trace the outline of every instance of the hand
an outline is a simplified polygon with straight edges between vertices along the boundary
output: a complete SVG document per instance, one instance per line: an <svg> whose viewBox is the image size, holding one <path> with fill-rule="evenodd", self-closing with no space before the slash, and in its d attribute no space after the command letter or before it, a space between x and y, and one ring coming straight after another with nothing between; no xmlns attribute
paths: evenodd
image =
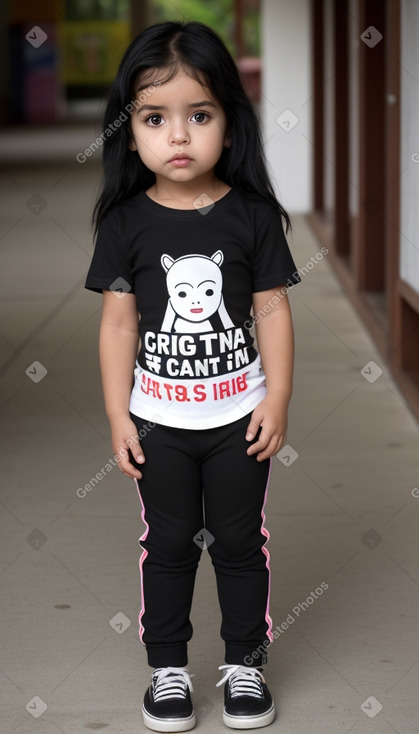
<svg viewBox="0 0 419 734"><path fill-rule="evenodd" d="M262 461L275 455L284 444L286 439L287 421L288 401L284 402L279 399L274 399L267 396L256 406L253 412L247 429L246 440L253 441L261 426L261 431L258 440L247 449L247 455L257 454L256 461Z"/></svg>
<svg viewBox="0 0 419 734"><path fill-rule="evenodd" d="M134 422L127 415L111 420L112 446L115 454L118 459L118 467L125 475L132 479L142 479L142 473L132 464L128 449L130 449L136 462L141 464L145 462L144 454L140 442L137 428Z"/></svg>

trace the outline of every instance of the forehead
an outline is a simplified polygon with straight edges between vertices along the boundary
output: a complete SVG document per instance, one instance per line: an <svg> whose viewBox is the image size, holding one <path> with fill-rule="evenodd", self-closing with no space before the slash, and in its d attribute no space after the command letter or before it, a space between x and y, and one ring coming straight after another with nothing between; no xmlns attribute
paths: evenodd
<svg viewBox="0 0 419 734"><path fill-rule="evenodd" d="M206 99L218 104L210 89L205 83L204 78L197 80L189 74L184 69L180 68L173 76L171 70L154 69L150 69L139 74L136 79L134 85L134 94L135 98L139 97L143 100L145 91L149 104L164 104L182 101L186 104L189 102L197 102Z"/></svg>
<svg viewBox="0 0 419 734"><path fill-rule="evenodd" d="M202 280L206 277L216 280L221 279L221 272L217 264L208 258L196 256L175 262L167 274L168 279L178 281L195 282Z"/></svg>

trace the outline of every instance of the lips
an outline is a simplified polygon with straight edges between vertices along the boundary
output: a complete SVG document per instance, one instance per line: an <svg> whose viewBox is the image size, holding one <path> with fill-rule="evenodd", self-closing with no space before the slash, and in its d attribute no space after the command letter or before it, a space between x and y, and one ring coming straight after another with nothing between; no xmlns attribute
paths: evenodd
<svg viewBox="0 0 419 734"><path fill-rule="evenodd" d="M169 162L172 162L178 160L193 160L185 153L180 153L176 154L171 158Z"/></svg>
<svg viewBox="0 0 419 734"><path fill-rule="evenodd" d="M177 168L185 167L189 166L192 160L188 157L183 157L185 158L175 158L170 161L169 160L170 166L171 165Z"/></svg>
<svg viewBox="0 0 419 734"><path fill-rule="evenodd" d="M170 159L169 164L176 168L181 168L185 167L185 168L189 166L192 160L186 153L178 153Z"/></svg>
<svg viewBox="0 0 419 734"><path fill-rule="evenodd" d="M191 313L201 313L203 312L203 308L193 308L195 309L190 309Z"/></svg>

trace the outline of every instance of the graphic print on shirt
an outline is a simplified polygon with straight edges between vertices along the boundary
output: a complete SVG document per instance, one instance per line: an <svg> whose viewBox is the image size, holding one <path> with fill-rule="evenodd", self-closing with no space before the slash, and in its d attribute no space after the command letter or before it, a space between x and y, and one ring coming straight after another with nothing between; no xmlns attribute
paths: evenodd
<svg viewBox="0 0 419 734"><path fill-rule="evenodd" d="M217 249L211 256L195 253L181 256L175 259L165 252L161 257L160 263L166 275L167 300L160 332L145 331L142 367L150 373L163 379L185 380L190 384L191 379L220 378L225 394L246 389L246 372L257 357L249 331L241 326L235 325L228 312L223 298L223 278L221 267L224 261L224 253ZM159 380L142 374L142 391L160 396L168 387ZM197 385L191 390L198 390L192 399L205 400L204 385ZM232 388L229 381L224 384L223 375L230 374L236 381ZM190 400L186 385L184 389L185 400Z"/></svg>
<svg viewBox="0 0 419 734"><path fill-rule="evenodd" d="M266 389L263 367L256 349L251 311L253 292L301 281L284 236L281 214L258 196L244 194L238 190L230 192L228 201L218 202L204 218L196 211L163 211L144 191L115 205L100 224L94 254L85 287L98 292L109 289L116 279L122 277L130 286L130 291L136 297L139 339L130 407L134 414L152 422L157 414L165 425L188 429L206 429L226 424L240 418L265 397ZM199 286L205 279L214 280L208 289L204 283L200 303L195 302L191 295L200 295ZM189 285L186 295L180 295L183 281ZM283 297L279 290L274 297L274 305ZM194 264L205 269L203 276L194 269Z"/></svg>
<svg viewBox="0 0 419 734"><path fill-rule="evenodd" d="M166 273L166 281L169 299L161 330L165 332L186 333L196 333L214 330L210 320L213 315L218 313L224 329L234 326L226 310L222 293L222 285L223 281L220 267L224 259L222 251L218 250L210 257L198 254L183 256L175 260L167 254L162 255L161 263Z"/></svg>

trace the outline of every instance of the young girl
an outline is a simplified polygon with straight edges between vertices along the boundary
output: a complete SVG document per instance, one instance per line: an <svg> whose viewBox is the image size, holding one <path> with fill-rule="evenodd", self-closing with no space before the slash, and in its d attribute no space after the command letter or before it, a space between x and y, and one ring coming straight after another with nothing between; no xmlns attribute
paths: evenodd
<svg viewBox="0 0 419 734"><path fill-rule="evenodd" d="M146 530L140 539L141 608L138 631L153 670L142 708L145 725L155 731L178 732L192 729L195 724L187 650L192 634L190 615L195 576L202 550L207 548L214 566L222 618L220 634L225 643L224 678L224 724L238 729L268 726L275 718L274 704L262 672L267 660L266 647L274 640L269 612L270 573L264 510L271 458L285 442L293 369L293 330L286 288L300 281L283 232L283 219L288 232L289 217L276 199L266 171L257 119L241 84L233 59L216 33L198 22L169 22L149 27L132 42L124 56L110 94L105 116L103 139L104 184L94 212L97 240L85 287L104 294L99 349L105 405L120 469L136 483ZM249 329L254 321L259 353Z"/></svg>

